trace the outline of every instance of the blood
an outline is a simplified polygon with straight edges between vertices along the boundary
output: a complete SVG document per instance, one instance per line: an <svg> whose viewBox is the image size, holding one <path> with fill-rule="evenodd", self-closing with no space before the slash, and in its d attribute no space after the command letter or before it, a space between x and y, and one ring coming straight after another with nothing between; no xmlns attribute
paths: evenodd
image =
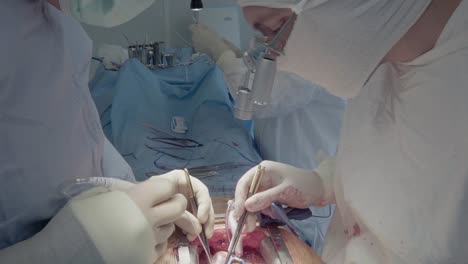
<svg viewBox="0 0 468 264"><path fill-rule="evenodd" d="M259 249L261 240L263 239L265 235L263 230L258 228L252 232L248 234L244 235L243 242L244 255L241 257L248 263L256 263L261 264L265 263L258 249ZM210 250L213 255L219 252L225 252L228 250L229 244L226 233L224 229L217 229L209 240ZM199 249L199 263L201 264L208 263L206 256L203 251L200 241L197 238L193 243L197 245Z"/></svg>
<svg viewBox="0 0 468 264"><path fill-rule="evenodd" d="M361 230L360 227L356 222L353 226L353 231L352 236L359 236L361 234ZM345 229L344 232L347 235L349 235L349 233L348 229Z"/></svg>
<svg viewBox="0 0 468 264"><path fill-rule="evenodd" d="M353 236L359 236L361 233L360 227L356 222L353 227Z"/></svg>

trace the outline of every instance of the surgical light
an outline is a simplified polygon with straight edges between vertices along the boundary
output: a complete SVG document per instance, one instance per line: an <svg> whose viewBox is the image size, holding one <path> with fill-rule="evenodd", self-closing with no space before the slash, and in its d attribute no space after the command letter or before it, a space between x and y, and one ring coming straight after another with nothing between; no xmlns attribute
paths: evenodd
<svg viewBox="0 0 468 264"><path fill-rule="evenodd" d="M256 60L252 53L254 50L250 50L244 53L243 60L248 70L245 75L243 82L238 88L235 100L234 111L234 116L238 119L245 120L249 120L253 119L256 111L270 103L270 99L276 73L277 67L276 57L282 54L282 48L278 50L277 46L288 30L287 29L293 26L294 22L297 17L297 14L292 14L271 41L263 44L265 50L260 58Z"/></svg>
<svg viewBox="0 0 468 264"><path fill-rule="evenodd" d="M199 11L203 9L203 4L201 0L192 0L190 6L191 10L194 11Z"/></svg>

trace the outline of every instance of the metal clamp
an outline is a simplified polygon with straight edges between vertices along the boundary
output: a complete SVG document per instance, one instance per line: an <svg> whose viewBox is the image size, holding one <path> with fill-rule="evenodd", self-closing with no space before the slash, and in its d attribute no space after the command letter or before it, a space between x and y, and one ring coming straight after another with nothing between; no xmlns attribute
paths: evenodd
<svg viewBox="0 0 468 264"><path fill-rule="evenodd" d="M285 243L279 229L276 227L270 226L268 229L274 247L282 264L294 264L293 260Z"/></svg>
<svg viewBox="0 0 468 264"><path fill-rule="evenodd" d="M246 264L246 261L243 259L239 257L235 256L231 256L228 262L228 264Z"/></svg>
<svg viewBox="0 0 468 264"><path fill-rule="evenodd" d="M142 62L145 66L150 67L156 67L160 68L171 67L174 65L174 54L163 54L164 46L164 42L160 41L161 42L155 42L147 44L135 45L131 45L127 47L129 58L135 58Z"/></svg>

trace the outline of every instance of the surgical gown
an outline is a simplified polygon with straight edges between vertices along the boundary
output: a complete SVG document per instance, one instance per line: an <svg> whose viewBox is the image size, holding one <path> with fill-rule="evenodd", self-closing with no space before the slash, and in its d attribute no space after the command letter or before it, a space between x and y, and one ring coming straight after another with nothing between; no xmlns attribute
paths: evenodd
<svg viewBox="0 0 468 264"><path fill-rule="evenodd" d="M61 186L68 181L85 177L113 176L129 180L134 179L130 168L106 140L102 131L96 109L88 89L88 74L92 49L92 43L78 22L62 13L46 2L44 12L29 1L5 0L0 3L0 30L3 39L0 43L0 139L0 148L2 152L0 156L0 249L26 239L39 232L65 203L67 198L61 193Z"/></svg>
<svg viewBox="0 0 468 264"><path fill-rule="evenodd" d="M326 241L323 258L329 264L356 263L435 263L467 263L468 229L466 225L468 218L467 194L468 190L468 45L467 17L468 1L462 1L449 21L433 49L410 62L398 64L384 64L378 67L365 86L356 97L349 100L344 122L337 162L337 173L334 183L334 188L338 211L332 222Z"/></svg>
<svg viewBox="0 0 468 264"><path fill-rule="evenodd" d="M459 4L455 1L403 0L309 0L298 17L285 49L285 56L278 57L278 69L295 73L324 87L335 95L349 98L338 149L335 178L324 177L325 196L335 198L337 209L328 232L322 257L327 264L359 263L457 264L467 263L468 229L466 225L468 218L467 194L468 190L468 30L468 1L462 0L446 24L433 48L408 63L381 63L384 57L418 20L425 11L431 3ZM271 6L283 1L257 1L257 5ZM252 5L252 1L239 1L244 5ZM445 20L443 16L431 20ZM324 170L323 175L332 175Z"/></svg>

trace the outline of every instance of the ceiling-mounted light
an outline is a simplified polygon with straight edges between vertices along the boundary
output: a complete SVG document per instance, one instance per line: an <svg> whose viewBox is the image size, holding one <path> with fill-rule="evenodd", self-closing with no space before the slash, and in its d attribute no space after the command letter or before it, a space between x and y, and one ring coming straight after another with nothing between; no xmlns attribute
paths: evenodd
<svg viewBox="0 0 468 264"><path fill-rule="evenodd" d="M191 10L195 11L199 11L203 9L203 4L201 0L191 0L191 4L190 6Z"/></svg>

